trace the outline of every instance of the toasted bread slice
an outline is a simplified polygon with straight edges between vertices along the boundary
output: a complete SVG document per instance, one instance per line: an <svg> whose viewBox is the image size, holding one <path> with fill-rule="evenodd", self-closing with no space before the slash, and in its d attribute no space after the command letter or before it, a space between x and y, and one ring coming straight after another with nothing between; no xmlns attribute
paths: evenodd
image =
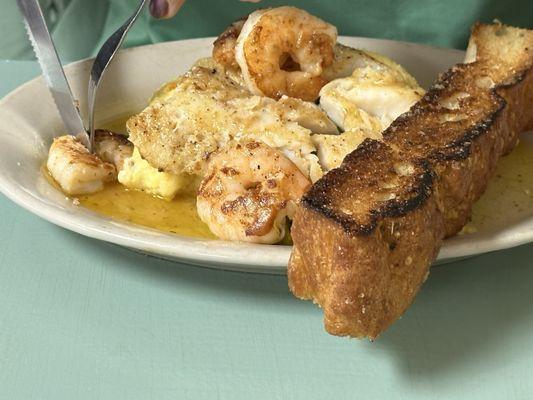
<svg viewBox="0 0 533 400"><path fill-rule="evenodd" d="M383 134L383 141L367 140L345 158L341 166L317 181L302 200L295 217L292 229L294 248L288 269L289 287L296 297L316 301L324 310L325 329L332 334L375 338L402 314L412 302L439 251L443 239L458 232L469 219L473 204L483 193L500 157L515 148L520 132L533 128L533 31L509 27L501 24L477 25L473 29L465 63L457 65L442 75L424 97L390 126Z"/></svg>

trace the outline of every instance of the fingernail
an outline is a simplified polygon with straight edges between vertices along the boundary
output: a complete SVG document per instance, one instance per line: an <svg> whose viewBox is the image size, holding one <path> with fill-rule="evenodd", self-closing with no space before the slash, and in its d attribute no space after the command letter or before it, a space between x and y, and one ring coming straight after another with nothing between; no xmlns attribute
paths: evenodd
<svg viewBox="0 0 533 400"><path fill-rule="evenodd" d="M167 1L165 0L150 0L149 9L149 10L153 17L158 18L162 18L166 16L167 15L169 6Z"/></svg>

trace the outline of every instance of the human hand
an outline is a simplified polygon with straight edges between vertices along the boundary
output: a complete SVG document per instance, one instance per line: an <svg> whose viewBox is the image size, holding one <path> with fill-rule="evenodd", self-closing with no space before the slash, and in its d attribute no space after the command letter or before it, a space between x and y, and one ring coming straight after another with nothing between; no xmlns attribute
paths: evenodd
<svg viewBox="0 0 533 400"><path fill-rule="evenodd" d="M185 0L150 0L149 9L151 14L156 18L160 18L167 19L173 17L184 4ZM257 3L262 0L238 0L240 1Z"/></svg>

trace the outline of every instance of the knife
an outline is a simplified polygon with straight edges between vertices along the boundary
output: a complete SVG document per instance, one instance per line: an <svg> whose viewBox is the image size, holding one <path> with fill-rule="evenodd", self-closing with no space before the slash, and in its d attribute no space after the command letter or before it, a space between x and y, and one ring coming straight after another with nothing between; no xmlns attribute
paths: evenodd
<svg viewBox="0 0 533 400"><path fill-rule="evenodd" d="M49 32L41 9L38 0L17 0L18 5L24 18L24 23L42 72L44 78L58 110L66 129L67 133L77 137L84 145L90 149L90 141L74 99L56 50Z"/></svg>

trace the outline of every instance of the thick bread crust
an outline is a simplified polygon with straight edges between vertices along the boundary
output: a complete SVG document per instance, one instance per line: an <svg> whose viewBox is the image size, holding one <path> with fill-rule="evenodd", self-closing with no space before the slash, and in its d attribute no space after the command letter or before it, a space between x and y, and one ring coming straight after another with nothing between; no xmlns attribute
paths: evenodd
<svg viewBox="0 0 533 400"><path fill-rule="evenodd" d="M339 168L331 171L315 184L303 198L294 219L292 230L294 248L288 270L290 290L298 297L312 300L324 308L325 329L332 334L374 338L399 317L411 303L429 272L429 266L438 254L443 238L457 233L469 219L473 204L483 193L500 157L514 149L520 132L533 128L533 32L499 25L478 25L473 28L469 52L474 54L475 62L457 65L442 75L424 97L385 131L383 142L367 140L348 156Z"/></svg>

